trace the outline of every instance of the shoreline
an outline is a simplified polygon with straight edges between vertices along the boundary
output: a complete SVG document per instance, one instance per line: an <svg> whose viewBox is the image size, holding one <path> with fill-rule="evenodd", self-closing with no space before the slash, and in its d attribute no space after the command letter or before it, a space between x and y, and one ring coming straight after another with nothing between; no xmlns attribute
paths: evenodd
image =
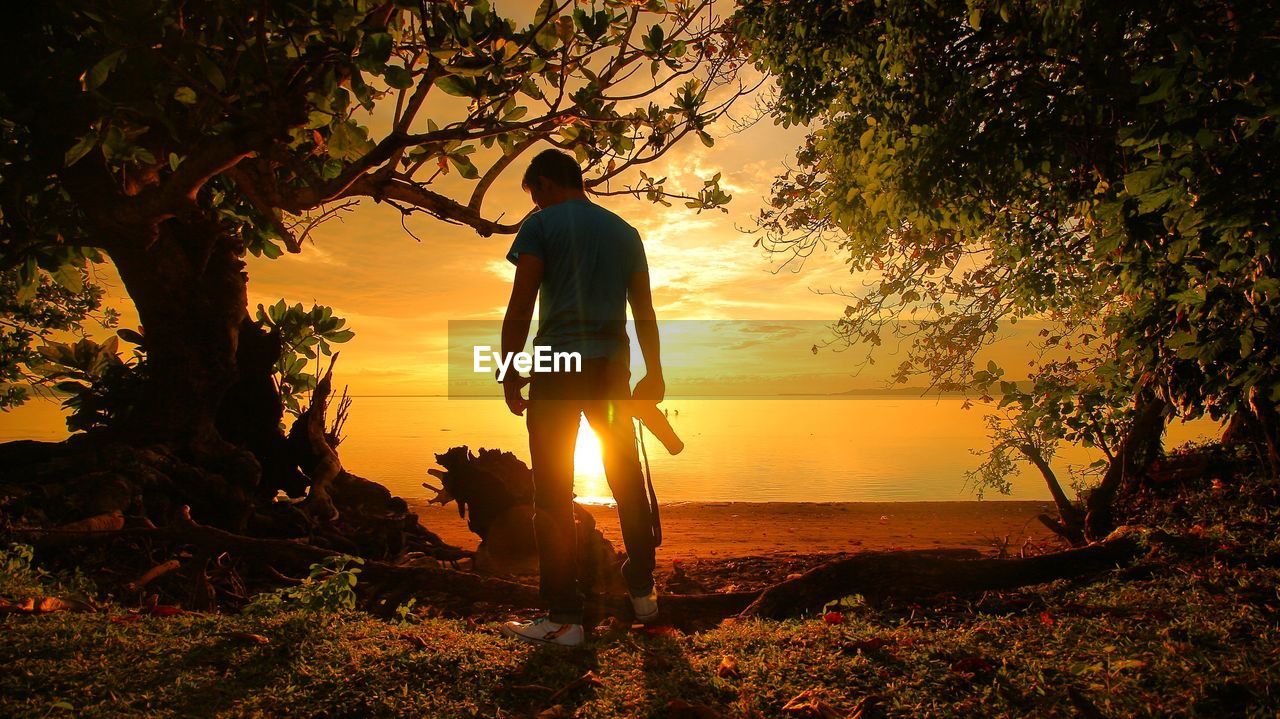
<svg viewBox="0 0 1280 719"><path fill-rule="evenodd" d="M1054 513L1053 502L1020 500L943 500L894 502L677 502L659 505L663 530L663 545L658 548L658 565L676 560L841 553L870 550L971 548L988 552L1007 538L1007 546L1015 553L1024 542L1057 543L1057 538L1035 518L1039 513ZM447 542L471 550L479 544L479 537L470 532L454 506L427 505L424 500L409 500L409 505L425 526ZM614 505L585 504L603 534L621 551L622 544Z"/></svg>

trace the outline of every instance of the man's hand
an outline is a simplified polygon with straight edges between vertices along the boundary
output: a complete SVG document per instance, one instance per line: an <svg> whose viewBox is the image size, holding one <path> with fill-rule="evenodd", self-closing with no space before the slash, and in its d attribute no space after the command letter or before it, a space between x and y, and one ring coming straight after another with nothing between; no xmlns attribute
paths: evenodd
<svg viewBox="0 0 1280 719"><path fill-rule="evenodd" d="M530 381L526 378L516 375L502 383L506 403L510 411L517 416L522 416L528 405L528 400L521 395L522 388Z"/></svg>
<svg viewBox="0 0 1280 719"><path fill-rule="evenodd" d="M649 275L646 270L633 273L628 286L628 298L635 324L637 338L646 368L646 376L640 380L632 394L634 399L658 403L665 397L665 383L662 372L660 342L655 311L653 307Z"/></svg>
<svg viewBox="0 0 1280 719"><path fill-rule="evenodd" d="M661 373L647 373L637 384L632 394L633 399L648 401L656 403L663 401L665 394L665 381Z"/></svg>
<svg viewBox="0 0 1280 719"><path fill-rule="evenodd" d="M502 356L511 357L525 346L544 268L542 259L536 255L525 253L518 256L511 297L502 325L501 336ZM511 412L518 416L522 415L529 402L520 395L521 388L530 381L512 372L505 377L504 388L504 397Z"/></svg>

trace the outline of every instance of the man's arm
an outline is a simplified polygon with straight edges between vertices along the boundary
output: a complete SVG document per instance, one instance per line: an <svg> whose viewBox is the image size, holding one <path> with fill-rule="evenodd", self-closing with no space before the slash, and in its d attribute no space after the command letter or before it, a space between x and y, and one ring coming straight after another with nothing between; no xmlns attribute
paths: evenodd
<svg viewBox="0 0 1280 719"><path fill-rule="evenodd" d="M665 385L660 354L660 341L655 312L652 300L649 272L639 271L632 274L628 288L628 298L636 328L637 338L646 367L646 374L637 385L633 394L634 398L657 402L661 402L665 394Z"/></svg>
<svg viewBox="0 0 1280 719"><path fill-rule="evenodd" d="M538 292L544 269L544 262L540 257L527 253L518 255L512 291L501 329L501 351L503 357L508 357L523 350L527 340ZM508 372L504 384L504 395L510 411L521 416L528 402L520 394L523 385L517 373Z"/></svg>

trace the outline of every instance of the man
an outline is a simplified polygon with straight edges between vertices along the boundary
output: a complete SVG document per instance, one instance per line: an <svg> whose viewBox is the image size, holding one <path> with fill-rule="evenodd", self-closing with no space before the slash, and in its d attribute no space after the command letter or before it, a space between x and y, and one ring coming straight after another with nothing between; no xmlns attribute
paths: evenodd
<svg viewBox="0 0 1280 719"><path fill-rule="evenodd" d="M646 622L657 619L657 595L653 581L655 546L648 498L636 448L631 416L619 404L631 397L626 309L629 302L647 374L635 387L634 398L660 402L665 392L658 335L645 253L638 232L618 216L591 202L585 194L581 169L570 155L550 149L533 158L521 182L538 209L522 224L507 256L516 267L512 293L502 327L502 353L505 358L524 349L535 304L539 300L539 328L533 345L581 354L581 372L533 373L527 401L521 394L523 379L508 373L503 384L506 401L514 415L526 413L535 491L534 527L540 563L540 594L550 607L547 616L531 622L506 622L503 632L532 642L576 645L583 641L583 596L577 584L577 546L573 505L574 450L582 413L600 438L606 478L616 502L628 559L621 568L638 620Z"/></svg>

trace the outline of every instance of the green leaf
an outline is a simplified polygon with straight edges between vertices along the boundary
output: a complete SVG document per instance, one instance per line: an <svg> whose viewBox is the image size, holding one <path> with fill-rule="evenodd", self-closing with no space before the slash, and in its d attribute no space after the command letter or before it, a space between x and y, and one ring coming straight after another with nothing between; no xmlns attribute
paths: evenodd
<svg viewBox="0 0 1280 719"><path fill-rule="evenodd" d="M89 90L95 89L103 84L111 72L123 58L125 52L122 48L109 54L100 60L84 75L84 89Z"/></svg>
<svg viewBox="0 0 1280 719"><path fill-rule="evenodd" d="M413 76L409 71L402 67L394 65L388 65L385 69L383 76L389 87L396 89L406 89L413 86L414 82Z"/></svg>
<svg viewBox="0 0 1280 719"><path fill-rule="evenodd" d="M1240 354L1241 358L1245 358L1252 354L1255 344L1255 337L1251 331L1245 330L1239 337Z"/></svg>
<svg viewBox="0 0 1280 719"><path fill-rule="evenodd" d="M77 294L83 291L84 287L82 275L78 267L66 263L51 274L54 281L60 286L69 291Z"/></svg>
<svg viewBox="0 0 1280 719"><path fill-rule="evenodd" d="M435 82L435 86L448 94L461 97L471 97L475 91L475 85L473 81L463 77L450 75L438 78Z"/></svg>
<svg viewBox="0 0 1280 719"><path fill-rule="evenodd" d="M140 332L126 328L121 328L117 330L117 336L126 341L136 345L142 345L144 342L144 337ZM259 311L261 311L261 305L259 305Z"/></svg>
<svg viewBox="0 0 1280 719"><path fill-rule="evenodd" d="M559 42L556 23L552 22L548 22L539 29L534 39L536 45L543 50L552 50Z"/></svg>
<svg viewBox="0 0 1280 719"><path fill-rule="evenodd" d="M365 129L357 126L351 120L334 125L327 143L327 151L330 157L340 160L351 161L358 159L374 148L374 143L367 138Z"/></svg>
<svg viewBox="0 0 1280 719"><path fill-rule="evenodd" d="M391 35L386 32L373 32L365 35L362 42L360 52L360 59L366 61L366 67L385 64L390 58L393 47Z"/></svg>
<svg viewBox="0 0 1280 719"><path fill-rule="evenodd" d="M80 138L78 142L64 154L64 165L69 166L74 164L97 145L98 138L96 133L91 133Z"/></svg>
<svg viewBox="0 0 1280 719"><path fill-rule="evenodd" d="M37 280L33 278L32 280L19 284L15 297L16 303L20 305L26 304L35 298L38 290L39 284Z"/></svg>
<svg viewBox="0 0 1280 719"><path fill-rule="evenodd" d="M555 0L542 0L534 16L533 25L537 26L543 23L555 9L556 5Z"/></svg>
<svg viewBox="0 0 1280 719"><path fill-rule="evenodd" d="M448 156L449 161L455 166L462 177L468 179L477 179L479 176L478 170L475 166L465 155L453 154Z"/></svg>
<svg viewBox="0 0 1280 719"><path fill-rule="evenodd" d="M226 80L221 70L204 52L197 50L195 55L202 72L211 85L220 92L226 90Z"/></svg>
<svg viewBox="0 0 1280 719"><path fill-rule="evenodd" d="M1160 178L1163 173L1163 167L1159 165L1152 165L1127 174L1123 178L1126 193L1136 196L1143 194L1153 186Z"/></svg>

